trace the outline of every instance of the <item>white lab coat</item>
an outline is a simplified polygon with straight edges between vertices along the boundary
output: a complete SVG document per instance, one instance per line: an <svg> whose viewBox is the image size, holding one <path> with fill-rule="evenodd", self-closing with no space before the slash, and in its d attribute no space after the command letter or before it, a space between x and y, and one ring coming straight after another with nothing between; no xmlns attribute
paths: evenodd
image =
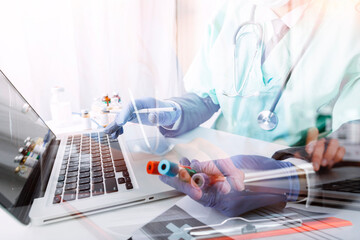
<svg viewBox="0 0 360 240"><path fill-rule="evenodd" d="M263 81L257 81L257 76L251 76L248 87L268 92L267 94L246 98L230 98L222 94L224 90L229 90L233 85L233 66L234 62L233 37L238 26L251 18L252 2L235 0L227 2L209 27L207 38L201 50L191 66L184 79L186 91L194 92L203 97L210 96L214 102L220 104L221 113L214 126L217 129L268 141L285 140L287 144L294 144L300 139L302 132L311 127L315 126L318 112L325 106L330 106L332 110L334 131L343 123L360 118L360 14L355 7L358 1L352 0L317 0L310 2L302 17L272 50L259 71L263 72ZM257 114L263 110L269 110L288 71L297 58L309 38L321 11L325 13L318 28L305 53L296 66L276 109L279 120L279 126L274 131L264 131L257 125ZM262 13L260 6L255 13L255 22ZM268 22L263 22L266 33L270 27Z"/></svg>

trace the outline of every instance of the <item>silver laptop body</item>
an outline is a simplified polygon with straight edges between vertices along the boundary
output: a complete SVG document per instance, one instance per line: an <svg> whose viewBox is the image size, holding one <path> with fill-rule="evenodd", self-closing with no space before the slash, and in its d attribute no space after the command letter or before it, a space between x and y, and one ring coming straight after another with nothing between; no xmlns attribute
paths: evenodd
<svg viewBox="0 0 360 240"><path fill-rule="evenodd" d="M0 109L1 119L0 154L1 158L0 169L2 175L0 187L1 203L6 209L23 223L28 223L30 217L32 224L46 224L72 218L80 217L112 209L125 207L180 195L176 191L161 182L157 176L146 174L146 163L151 160L162 160L161 155L153 154L153 149L148 149L144 144L144 136L140 133L139 126L134 124L125 127L124 134L115 141L97 130L60 135L56 135L49 129L41 118L26 101L0 70L0 88L1 94ZM43 153L38 156L38 163L32 166L14 162L14 158L19 155L18 149L23 145L27 137L42 143ZM148 135L149 139L155 139L156 143L167 144L166 139L158 135L155 127L148 127L155 136ZM106 141L108 146L107 151L92 154L92 142L97 142L101 150ZM90 146L87 152L75 145L83 141L88 142ZM82 157L89 159L88 171L83 172ZM71 154L76 147L78 152L78 169L75 168L76 162ZM167 154L168 159L175 162L179 156ZM93 164L93 157L100 157L100 163ZM95 174L94 169L100 166L101 170L97 169L95 182L93 182ZM80 181L90 186L84 186L80 190ZM59 182L63 182L63 187L60 194ZM90 194L79 194L87 190ZM111 146L118 144L115 151ZM106 155L106 162L101 158ZM113 154L121 154L122 158ZM64 165L66 155L68 160ZM66 189L67 184L73 184ZM95 192L92 187L97 186ZM90 179L84 181L84 177ZM70 162L72 163L70 172Z"/></svg>

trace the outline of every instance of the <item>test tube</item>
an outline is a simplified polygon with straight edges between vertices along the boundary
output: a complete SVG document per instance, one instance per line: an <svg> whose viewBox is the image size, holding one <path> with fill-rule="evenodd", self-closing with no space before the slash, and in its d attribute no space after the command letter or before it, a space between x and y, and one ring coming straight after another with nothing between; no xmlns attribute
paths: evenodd
<svg viewBox="0 0 360 240"><path fill-rule="evenodd" d="M162 175L166 175L171 177L175 177L178 174L179 170L179 166L175 163L169 161L165 159L161 161L160 162L158 166L158 172Z"/></svg>
<svg viewBox="0 0 360 240"><path fill-rule="evenodd" d="M204 173L197 173L193 175L192 178L193 181L191 182L194 187L199 187L200 189L204 189L211 185L215 184L217 182L221 181L225 181L225 177L224 176L208 175Z"/></svg>
<svg viewBox="0 0 360 240"><path fill-rule="evenodd" d="M184 177L188 175L192 176L197 173L195 172L197 171L193 170L188 166L182 166L164 159L165 160L159 161L150 161L147 163L146 170L148 174L159 175L166 175L171 177L175 177L178 173L179 174L179 178ZM181 174L179 173L182 172Z"/></svg>
<svg viewBox="0 0 360 240"><path fill-rule="evenodd" d="M158 166L160 162L158 161L149 161L147 164L147 165L146 169L148 174L159 175L161 175L158 170Z"/></svg>
<svg viewBox="0 0 360 240"><path fill-rule="evenodd" d="M180 169L178 175L179 173L179 178L181 181L189 183L191 181L191 177L187 170L185 169Z"/></svg>

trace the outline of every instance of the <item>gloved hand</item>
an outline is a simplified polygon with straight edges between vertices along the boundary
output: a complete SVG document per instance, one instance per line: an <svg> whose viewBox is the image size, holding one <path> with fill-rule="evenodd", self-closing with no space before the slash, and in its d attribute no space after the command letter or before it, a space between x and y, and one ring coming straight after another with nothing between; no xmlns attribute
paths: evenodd
<svg viewBox="0 0 360 240"><path fill-rule="evenodd" d="M140 118L142 123L146 125L154 125L166 127L169 126L171 127L179 118L181 114L181 110L179 106L173 102L169 101L163 101L153 98L149 98L137 99L135 102L137 110L149 108L158 108L171 107L175 109L175 111L169 112L139 113ZM116 138L123 133L123 127L127 122L131 122L138 123L137 115L134 113L135 109L132 103L130 102L118 113L114 121L107 126L104 131L107 134L111 135L112 138Z"/></svg>
<svg viewBox="0 0 360 240"><path fill-rule="evenodd" d="M200 162L196 160L192 160L191 164L187 158L180 160L181 165L189 166L197 172L209 175L225 176L227 181L219 181L202 190L190 183L182 181L176 177L160 176L160 180L181 192L186 194L203 205L203 206L215 208L223 214L230 217L238 216L243 213L257 208L277 204L285 205L287 201L296 201L300 188L299 182L295 168L291 163L278 161L273 159L260 156L248 155L237 155L230 158L204 162ZM260 172L259 176L264 175L266 170L276 170L288 177L276 178L276 181L270 180L262 181L256 191L249 191L247 186L244 185L244 176L252 172Z"/></svg>

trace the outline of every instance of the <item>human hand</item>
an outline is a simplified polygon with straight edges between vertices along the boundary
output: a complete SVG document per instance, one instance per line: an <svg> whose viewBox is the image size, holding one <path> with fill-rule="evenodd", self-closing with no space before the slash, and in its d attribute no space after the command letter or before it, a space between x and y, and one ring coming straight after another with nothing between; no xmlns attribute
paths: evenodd
<svg viewBox="0 0 360 240"><path fill-rule="evenodd" d="M345 148L339 145L338 139L327 139L323 138L317 141L319 133L317 128L310 128L308 131L305 150L310 155L314 170L317 171L322 167L326 167L331 168L335 164L341 161L345 154Z"/></svg>
<svg viewBox="0 0 360 240"><path fill-rule="evenodd" d="M185 158L180 160L181 165L189 166L198 173L204 173L208 175L213 175L226 177L224 181L219 181L205 188L201 189L195 185L193 181L190 177L190 182L184 182L176 177L160 176L161 181L188 195L196 201L207 207L211 207L218 210L223 214L230 217L237 216L245 212L261 207L280 203L284 204L288 201L292 201L297 199L300 186L296 171L291 163L287 162L283 162L260 156L242 155L238 155L230 158L211 161L201 162L194 160L190 161ZM286 177L278 178L275 180L282 180L279 187L279 181L275 181L272 187L270 180L265 188L262 183L256 192L248 190L248 185L245 189L244 179L247 172L259 172L261 176L265 170L280 170Z"/></svg>
<svg viewBox="0 0 360 240"><path fill-rule="evenodd" d="M135 102L136 108L137 110L151 108L158 108L171 107L175 109L175 111L169 112L161 112L143 113L139 113L140 118L142 123L146 125L169 126L173 125L179 118L181 114L181 110L178 105L173 102L169 101L163 101L153 98L149 98L137 99ZM127 122L131 122L138 123L137 115L134 113L135 109L132 103L128 103L117 115L114 121L108 125L105 129L105 133L111 135L112 138L116 138L123 133L123 127Z"/></svg>

